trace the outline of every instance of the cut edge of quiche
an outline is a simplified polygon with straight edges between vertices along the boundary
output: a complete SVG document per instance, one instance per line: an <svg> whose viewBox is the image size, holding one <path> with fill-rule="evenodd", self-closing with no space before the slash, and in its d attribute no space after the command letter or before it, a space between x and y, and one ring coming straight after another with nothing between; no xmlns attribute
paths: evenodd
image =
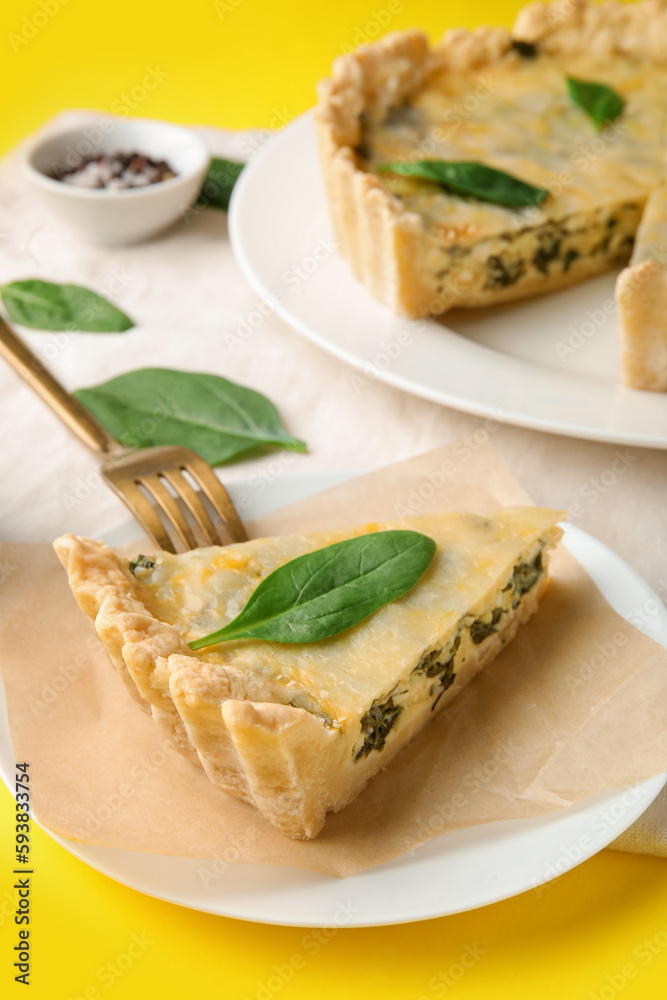
<svg viewBox="0 0 667 1000"><path fill-rule="evenodd" d="M549 552L563 534L556 523L564 512L530 507L507 508L485 516L462 513L412 519L339 531L259 539L220 549L201 549L178 556L160 553L150 559L156 566L133 575L129 562L98 541L66 535L53 543L81 609L90 617L112 663L138 705L148 712L174 748L201 767L220 790L253 804L268 821L291 838L309 839L318 835L329 811L338 811L353 800L378 771L496 655L535 611L547 582ZM301 646L245 640L192 652L187 642L209 631L212 614L220 625L231 618L262 578L287 559L357 534L405 526L432 536L439 545L433 565L412 591L338 637Z"/></svg>
<svg viewBox="0 0 667 1000"><path fill-rule="evenodd" d="M336 59L331 77L320 82L315 117L320 156L331 217L340 251L372 294L398 314L413 317L442 314L450 308L486 306L562 288L627 262L649 191L608 206L564 218L550 219L548 202L521 223L521 215L507 210L505 230L479 241L469 253L459 227L439 227L436 235L422 213L405 207L397 184L397 197L363 159L367 127L412 100L435 74L450 73L481 81L498 67L522 63L516 41L539 46L539 53L558 58L589 52L604 60L615 55L665 65L667 6L663 0L642 0L636 3L590 3L585 0L556 0L552 3L531 3L519 12L512 31L500 27L450 30L433 48L425 34L417 30L398 31ZM660 312L653 309L653 334L644 336L633 320L629 320L622 373L625 383L636 388L667 388L664 359L667 348L667 322L660 323ZM521 261L506 263L503 248L519 236L522 241ZM663 274L642 290L645 298L658 283L664 302ZM563 250L561 266L557 268L552 249L557 244ZM631 301L635 312L645 311L637 293Z"/></svg>

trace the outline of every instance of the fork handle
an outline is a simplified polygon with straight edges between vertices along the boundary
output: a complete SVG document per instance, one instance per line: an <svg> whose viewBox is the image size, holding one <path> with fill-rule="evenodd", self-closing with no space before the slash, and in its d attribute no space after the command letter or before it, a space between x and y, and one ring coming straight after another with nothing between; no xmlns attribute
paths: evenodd
<svg viewBox="0 0 667 1000"><path fill-rule="evenodd" d="M47 370L39 359L13 331L0 316L0 354L76 435L88 447L95 451L108 455L121 451L121 447L104 429L76 398L69 394L64 388Z"/></svg>

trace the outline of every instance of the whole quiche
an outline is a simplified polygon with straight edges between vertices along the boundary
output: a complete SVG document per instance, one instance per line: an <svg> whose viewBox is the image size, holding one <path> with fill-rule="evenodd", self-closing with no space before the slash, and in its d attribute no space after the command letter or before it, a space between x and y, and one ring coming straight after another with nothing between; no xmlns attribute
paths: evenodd
<svg viewBox="0 0 667 1000"><path fill-rule="evenodd" d="M520 11L512 31L500 27L450 30L434 47L420 30L397 32L336 60L331 78L320 83L316 123L328 199L339 249L374 295L397 313L412 317L441 314L453 307L479 307L555 290L629 263L619 280L623 380L635 388L667 390L667 247L660 239L667 221L667 197L660 186L665 172L665 128L667 121L667 4L662 0L645 0L632 4L558 0L550 4L531 4ZM649 203L648 223L639 227Z"/></svg>

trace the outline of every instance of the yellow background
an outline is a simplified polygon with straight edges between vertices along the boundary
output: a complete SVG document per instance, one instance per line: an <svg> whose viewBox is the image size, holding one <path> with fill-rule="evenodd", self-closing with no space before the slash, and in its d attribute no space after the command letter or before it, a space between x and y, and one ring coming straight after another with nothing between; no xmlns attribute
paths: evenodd
<svg viewBox="0 0 667 1000"><path fill-rule="evenodd" d="M327 1000L344 996L415 1000L455 995L459 1000L563 998L663 998L667 993L667 947L659 946L645 965L635 955L645 939L667 941L667 861L607 851L540 890L472 913L409 925L365 930L340 930L314 955L303 946L304 930L248 924L189 911L142 896L86 868L38 830L33 831L33 983L29 993L13 982L12 948L16 941L12 915L13 802L4 790L0 796L0 995L56 1000L85 996L86 987L96 986L101 997L256 997L261 986L297 952L306 962L277 994L284 1000ZM377 33L389 0L368 3L351 0L234 0L216 5L208 0L106 0L5 0L0 13L2 96L0 148L4 151L61 108L88 106L117 112L124 104L133 114L230 127L272 126L292 117L313 103L314 83L343 49ZM445 4L440 0L395 0L388 30L419 24L435 36L455 24L511 23L519 2L482 0ZM134 934L153 942L120 978L100 980L97 972L125 952ZM484 954L454 987L435 989L468 945ZM164 78L152 91L141 85L150 69ZM623 966L630 962L638 968L638 976L622 986Z"/></svg>

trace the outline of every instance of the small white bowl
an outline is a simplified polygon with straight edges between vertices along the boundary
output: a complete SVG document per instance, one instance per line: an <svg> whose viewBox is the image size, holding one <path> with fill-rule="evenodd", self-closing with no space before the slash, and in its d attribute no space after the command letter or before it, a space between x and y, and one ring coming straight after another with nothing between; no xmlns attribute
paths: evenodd
<svg viewBox="0 0 667 1000"><path fill-rule="evenodd" d="M108 116L94 118L77 128L38 140L26 151L23 170L35 188L53 211L88 239L99 244L116 245L134 243L153 236L185 215L201 189L211 157L203 140L188 129L166 122ZM116 190L80 188L54 179L48 175L60 166L74 167L84 158L93 155L135 151L157 160L166 159L177 175L165 181L139 188Z"/></svg>

